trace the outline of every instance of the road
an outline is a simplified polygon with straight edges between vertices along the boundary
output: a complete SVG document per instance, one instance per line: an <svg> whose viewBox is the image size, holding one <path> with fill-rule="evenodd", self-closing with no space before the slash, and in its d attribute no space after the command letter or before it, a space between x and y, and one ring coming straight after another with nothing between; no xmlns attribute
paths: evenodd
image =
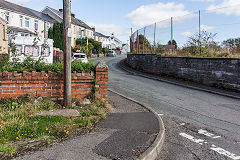
<svg viewBox="0 0 240 160"><path fill-rule="evenodd" d="M153 108L163 119L166 129L166 138L164 147L158 159L171 160L189 160L187 159L206 160L210 159L213 160L240 160L240 100L230 98L205 92L182 87L146 78L129 73L123 70L117 65L120 60L125 59L127 55L115 57L103 58L101 60L105 61L109 67L109 88L115 91L138 101L141 103ZM96 59L91 61L97 62L101 59Z"/></svg>

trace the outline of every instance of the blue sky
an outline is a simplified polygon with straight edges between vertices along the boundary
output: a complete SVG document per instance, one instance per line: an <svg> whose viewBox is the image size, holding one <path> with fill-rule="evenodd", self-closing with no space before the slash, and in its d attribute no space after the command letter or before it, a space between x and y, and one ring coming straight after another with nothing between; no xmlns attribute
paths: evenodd
<svg viewBox="0 0 240 160"><path fill-rule="evenodd" d="M130 28L133 28L134 31L147 25L152 24L157 21L161 21L173 17L179 17L181 18L174 18L174 32L174 38L182 41L182 45L184 44L188 36L194 34L197 30L198 23L197 15L181 17L182 16L196 11L209 9L212 12L206 13L202 12L202 20L201 28L210 32L218 33L217 40L221 41L224 39L232 37L237 37L240 33L238 29L240 25L235 23L239 22L240 10L239 11L240 4L240 0L72 0L72 12L76 14L76 17L82 20L91 26L95 26L97 31L101 32L108 35L113 31L117 37L126 42L130 34ZM62 1L56 0L8 0L10 1L40 11L47 5L57 9L62 8ZM166 28L166 32L161 27L156 30L160 33L164 33L159 36L159 43L165 43L169 39L169 28ZM158 24L164 26L164 22ZM164 38L164 34L168 37L168 38ZM217 8L223 8L221 9L215 9Z"/></svg>

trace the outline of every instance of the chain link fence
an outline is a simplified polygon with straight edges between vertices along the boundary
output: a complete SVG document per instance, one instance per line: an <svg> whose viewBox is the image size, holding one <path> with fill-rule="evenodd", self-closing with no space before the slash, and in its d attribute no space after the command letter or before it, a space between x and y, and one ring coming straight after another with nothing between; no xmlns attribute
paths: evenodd
<svg viewBox="0 0 240 160"><path fill-rule="evenodd" d="M184 16L172 17L166 20L154 23L154 24L144 27L136 31L131 35L130 40L131 53L138 54L158 54L162 55L175 56L192 56L215 57L239 57L240 53L240 30L238 29L240 26L240 20L239 15L235 15L227 12L228 6L223 8L216 8L216 9L200 11L188 14Z"/></svg>

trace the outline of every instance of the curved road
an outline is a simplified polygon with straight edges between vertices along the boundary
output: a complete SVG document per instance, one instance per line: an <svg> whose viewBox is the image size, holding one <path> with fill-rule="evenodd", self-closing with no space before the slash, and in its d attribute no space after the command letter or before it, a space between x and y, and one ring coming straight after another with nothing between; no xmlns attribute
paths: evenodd
<svg viewBox="0 0 240 160"><path fill-rule="evenodd" d="M208 159L216 160L229 159L240 160L240 100L230 98L192 89L182 87L130 74L119 67L118 64L122 59L126 58L126 55L116 57L102 58L101 60L105 61L109 67L109 88L115 91L138 101L143 104L150 106L162 116L166 129L166 138L164 147L158 159L180 160L197 159L207 160ZM90 60L98 62L101 59Z"/></svg>

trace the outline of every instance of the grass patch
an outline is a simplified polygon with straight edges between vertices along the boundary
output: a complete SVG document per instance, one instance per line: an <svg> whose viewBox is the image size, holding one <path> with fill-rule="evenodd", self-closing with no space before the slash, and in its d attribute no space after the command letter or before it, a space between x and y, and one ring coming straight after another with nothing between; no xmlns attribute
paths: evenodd
<svg viewBox="0 0 240 160"><path fill-rule="evenodd" d="M91 128L96 122L105 117L107 110L102 102L93 102L91 106L80 105L78 104L74 109L78 110L81 116L77 117L73 117L69 118L60 116L34 116L35 113L38 113L44 110L53 110L62 108L61 105L46 98L42 98L38 100L40 98L30 97L23 97L16 99L0 99L0 154L2 153L6 155L11 156L15 155L18 151L18 149L29 144L29 142L34 141L44 141L44 143L50 143L55 140L65 138L74 133L77 129L82 128Z"/></svg>

